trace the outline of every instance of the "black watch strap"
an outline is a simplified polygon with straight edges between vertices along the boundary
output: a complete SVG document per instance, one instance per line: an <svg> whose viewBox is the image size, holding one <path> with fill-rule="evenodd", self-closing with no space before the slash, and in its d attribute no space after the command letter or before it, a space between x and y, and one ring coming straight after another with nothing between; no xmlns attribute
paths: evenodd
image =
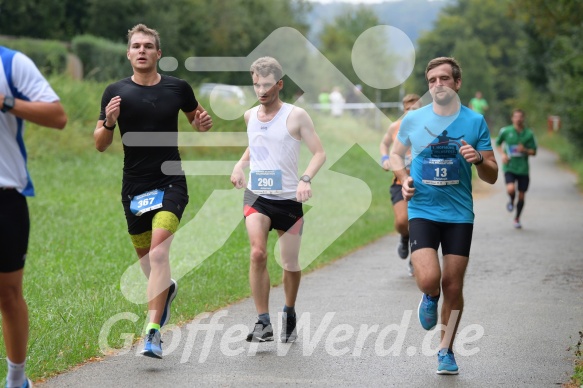
<svg viewBox="0 0 583 388"><path fill-rule="evenodd" d="M10 110L14 107L14 97L5 95L4 98L3 105L1 109L2 112L6 112Z"/></svg>
<svg viewBox="0 0 583 388"><path fill-rule="evenodd" d="M115 129L116 125L115 123L113 126L107 126L107 119L105 119L103 123L103 127L106 129L111 131Z"/></svg>
<svg viewBox="0 0 583 388"><path fill-rule="evenodd" d="M477 166L478 165L482 164L484 160L483 155L481 152L477 151L480 156L480 160L474 163L473 164Z"/></svg>

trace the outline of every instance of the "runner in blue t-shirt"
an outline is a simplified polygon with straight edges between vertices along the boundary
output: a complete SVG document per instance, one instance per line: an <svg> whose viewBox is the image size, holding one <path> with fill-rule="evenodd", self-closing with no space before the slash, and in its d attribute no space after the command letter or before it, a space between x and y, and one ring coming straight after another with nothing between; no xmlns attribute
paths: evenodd
<svg viewBox="0 0 583 388"><path fill-rule="evenodd" d="M395 174L403 184L403 197L409 201L408 207L411 256L417 284L423 294L419 307L419 318L424 329L430 330L438 324L437 306L442 291L444 296L441 314L441 322L447 329L442 334L438 359L437 374L458 374L458 369L452 350L455 335L463 307L463 280L469 257L474 221L472 190L472 164L476 166L479 178L492 184L497 180L498 168L494 155L487 125L482 116L461 105L457 93L461 85L461 68L455 59L442 57L430 60L425 72L433 103L410 113L404 118L390 157ZM410 147L412 158L410 177L405 168L404 158ZM443 258L443 268L439 263L437 250L441 244Z"/></svg>

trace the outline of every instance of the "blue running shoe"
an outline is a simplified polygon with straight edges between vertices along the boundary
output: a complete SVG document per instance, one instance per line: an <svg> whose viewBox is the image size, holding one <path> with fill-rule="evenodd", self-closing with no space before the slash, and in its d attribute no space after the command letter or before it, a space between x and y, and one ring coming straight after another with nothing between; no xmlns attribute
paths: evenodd
<svg viewBox="0 0 583 388"><path fill-rule="evenodd" d="M169 288L168 287L168 292L166 301L163 313L161 318L160 325L161 327L165 325L169 322L171 313L171 305L173 301L177 294L177 282L173 279L171 279L171 284Z"/></svg>
<svg viewBox="0 0 583 388"><path fill-rule="evenodd" d="M26 378L26 379L21 388L32 388L33 386L33 385L30 379ZM9 388L7 382L5 386L7 388Z"/></svg>
<svg viewBox="0 0 583 388"><path fill-rule="evenodd" d="M154 329L150 329L145 340L145 345L143 350L141 354L148 357L162 359L161 336L160 331Z"/></svg>
<svg viewBox="0 0 583 388"><path fill-rule="evenodd" d="M512 202L508 202L506 206L508 212L512 212L514 210L514 206Z"/></svg>
<svg viewBox="0 0 583 388"><path fill-rule="evenodd" d="M436 373L443 375L455 375L459 373L459 370L455 360L454 353L449 349L445 348L438 351L438 367Z"/></svg>
<svg viewBox="0 0 583 388"><path fill-rule="evenodd" d="M438 315L437 311L439 296L433 297L423 294L423 295L418 308L418 314L420 322L422 326L425 330L431 330L437 325Z"/></svg>

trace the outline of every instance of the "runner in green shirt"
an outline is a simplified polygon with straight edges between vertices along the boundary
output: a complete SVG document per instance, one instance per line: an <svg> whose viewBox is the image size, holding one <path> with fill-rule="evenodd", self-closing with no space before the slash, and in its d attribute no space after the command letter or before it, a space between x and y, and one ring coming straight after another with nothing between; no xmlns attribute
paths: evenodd
<svg viewBox="0 0 583 388"><path fill-rule="evenodd" d="M488 110L489 107L487 102L482 96L482 95L481 91L477 91L475 95L475 97L470 100L469 105L470 109L471 109L477 113L484 115L486 110Z"/></svg>
<svg viewBox="0 0 583 388"><path fill-rule="evenodd" d="M507 190L510 199L507 205L507 209L510 213L514 210L515 190L515 182L518 182L518 200L516 204L516 216L514 222L514 228L521 228L520 216L524 206L525 193L529 185L529 170L528 157L536 155L537 149L536 139L532 130L524 126L525 113L520 109L514 109L511 119L513 124L502 128L497 138L496 143L502 155L503 168Z"/></svg>

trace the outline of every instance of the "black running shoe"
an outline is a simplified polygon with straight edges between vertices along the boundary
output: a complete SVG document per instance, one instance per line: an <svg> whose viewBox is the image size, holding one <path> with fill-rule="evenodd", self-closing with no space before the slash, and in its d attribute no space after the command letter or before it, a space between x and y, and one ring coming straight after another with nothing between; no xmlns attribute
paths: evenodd
<svg viewBox="0 0 583 388"><path fill-rule="evenodd" d="M409 240L401 237L397 247L397 252L400 258L402 259L406 259L409 255Z"/></svg>
<svg viewBox="0 0 583 388"><path fill-rule="evenodd" d="M273 330L271 324L265 324L258 320L255 324L254 328L248 335L246 339L247 342L262 342L273 341Z"/></svg>
<svg viewBox="0 0 583 388"><path fill-rule="evenodd" d="M295 341L297 337L296 322L296 316L289 316L285 313L283 313L282 320L282 329L280 337L281 342L286 343L290 343Z"/></svg>
<svg viewBox="0 0 583 388"><path fill-rule="evenodd" d="M167 299L166 300L160 324L161 327L165 325L169 322L171 313L171 305L177 294L177 287L178 289L177 282L173 279L171 279L171 284L168 289Z"/></svg>

